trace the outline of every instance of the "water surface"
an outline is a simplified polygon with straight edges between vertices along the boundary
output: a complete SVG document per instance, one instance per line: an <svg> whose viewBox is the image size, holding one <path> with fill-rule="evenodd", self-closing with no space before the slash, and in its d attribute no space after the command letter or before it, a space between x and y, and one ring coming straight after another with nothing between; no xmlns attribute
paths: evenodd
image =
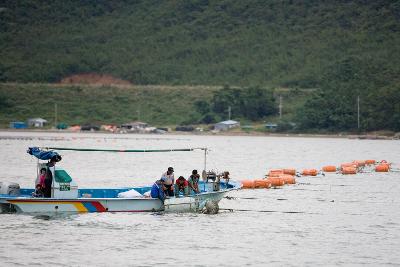
<svg viewBox="0 0 400 267"><path fill-rule="evenodd" d="M273 190L243 190L229 194L235 199L225 199L220 202L221 212L216 215L195 214L131 213L110 213L45 216L36 216L20 214L2 214L0 221L1 238L0 247L0 266L152 266L159 264L166 266L305 266L400 265L400 185L400 173L369 173L350 176L331 174L324 177L303 177L297 179L298 184ZM25 152L28 146L104 148L121 149L159 149L197 147L210 147L207 168L219 171L229 170L233 178L240 179L263 177L268 169L286 167L301 168L320 168L325 165L334 165L358 159L383 159L400 164L400 142L392 140L358 140L323 138L161 135L112 135L104 134L0 132L0 181L11 181L19 183L23 187L33 187L37 161ZM203 152L145 153L130 154L124 153L75 152L63 151L61 164L82 187L113 187L151 184L169 166L173 166L177 175L187 176L191 169L203 169Z"/></svg>

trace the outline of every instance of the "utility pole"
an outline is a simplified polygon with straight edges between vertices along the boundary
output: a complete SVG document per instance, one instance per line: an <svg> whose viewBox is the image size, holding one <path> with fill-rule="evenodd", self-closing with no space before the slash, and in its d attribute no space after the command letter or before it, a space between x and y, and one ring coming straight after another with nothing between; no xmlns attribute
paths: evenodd
<svg viewBox="0 0 400 267"><path fill-rule="evenodd" d="M231 120L231 106L229 106L228 109L228 119Z"/></svg>
<svg viewBox="0 0 400 267"><path fill-rule="evenodd" d="M282 115L282 97L280 94L279 99L279 118L281 121Z"/></svg>
<svg viewBox="0 0 400 267"><path fill-rule="evenodd" d="M139 99L139 94L138 90L135 94L137 103L137 120L140 121L141 121L141 110L140 112L141 107L141 103Z"/></svg>
<svg viewBox="0 0 400 267"><path fill-rule="evenodd" d="M357 99L357 127L359 131L360 129L360 96L358 96Z"/></svg>
<svg viewBox="0 0 400 267"><path fill-rule="evenodd" d="M138 115L138 121L140 121L140 109L141 108L137 109L137 115L138 113L137 117Z"/></svg>
<svg viewBox="0 0 400 267"><path fill-rule="evenodd" d="M55 125L54 125L57 130L57 103L55 103L54 105L54 109L55 115L54 113L55 119L54 121Z"/></svg>

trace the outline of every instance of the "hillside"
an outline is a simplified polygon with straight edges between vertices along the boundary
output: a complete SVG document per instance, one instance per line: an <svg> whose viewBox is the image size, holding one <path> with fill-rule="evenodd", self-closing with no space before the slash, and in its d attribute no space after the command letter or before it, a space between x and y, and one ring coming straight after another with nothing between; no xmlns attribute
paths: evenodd
<svg viewBox="0 0 400 267"><path fill-rule="evenodd" d="M233 115L245 121L277 120L277 96L283 93L269 88L289 88L289 111L284 117L284 123L295 122L300 131L365 131L386 129L400 131L400 16L400 2L387 0L335 1L250 0L246 1L221 0L165 1L152 0L118 1L99 0L73 1L5 0L0 3L0 83L0 123L6 125L9 119L22 121L29 114L51 117L55 100L66 117L60 119L70 123L99 122L118 123L135 119L140 108L144 120L157 124L206 123L225 118L227 106L234 106ZM117 81L127 87L102 86L58 85L61 81L67 83L82 82L82 76L87 80ZM169 110L165 106L166 99L173 102L174 108ZM357 99L360 99L360 124L358 124Z"/></svg>
<svg viewBox="0 0 400 267"><path fill-rule="evenodd" d="M79 1L47 1L31 0L21 1L5 0L0 3L0 80L10 82L56 82L67 76L80 73L90 73L109 74L134 84L189 85L222 85L227 84L239 86L257 85L318 87L325 71L338 62L355 56L365 63L379 65L378 70L388 79L394 79L400 68L399 56L400 1L291 1L261 1L257 0L239 1L224 0L164 1L151 0L141 1L115 1L101 0Z"/></svg>
<svg viewBox="0 0 400 267"><path fill-rule="evenodd" d="M203 86L199 87L140 86L133 87L129 86L105 86L30 84L0 84L0 93L8 95L6 108L0 108L0 125L7 126L10 121L17 120L25 121L32 117L41 117L46 119L54 126L54 116L55 104L57 104L58 114L58 121L73 124L95 123L97 124L106 123L119 124L141 119L140 120L160 125L177 124L181 123L186 117L193 105L195 99L208 99L215 88Z"/></svg>
<svg viewBox="0 0 400 267"><path fill-rule="evenodd" d="M180 124L209 124L221 120L228 119L228 106L224 105L226 99L231 97L231 92L236 95L241 92L254 92L254 88L245 89L204 86L130 86L74 85L52 84L22 84L0 83L0 128L5 127L12 121L25 121L29 118L36 117L41 117L49 121L50 126L54 126L55 103L57 104L58 122L63 122L69 125L90 123L101 124L120 124L137 120L141 120L157 126L169 126L173 127ZM231 106L232 118L240 120L244 125L253 121L259 121L263 118L273 122L277 121L276 98L271 99L271 95L266 94L267 100L261 94L251 95L246 95L241 96L241 101L248 102L251 106L244 106L239 103L234 104L226 103ZM304 91L284 89L274 89L274 95L282 95L284 100L283 119L288 120L293 120L297 108L302 105L310 94L308 90ZM272 111L258 109L267 105L271 107ZM260 105L256 106L256 99L261 100ZM259 113L261 117L254 117ZM217 101L218 108L214 107Z"/></svg>

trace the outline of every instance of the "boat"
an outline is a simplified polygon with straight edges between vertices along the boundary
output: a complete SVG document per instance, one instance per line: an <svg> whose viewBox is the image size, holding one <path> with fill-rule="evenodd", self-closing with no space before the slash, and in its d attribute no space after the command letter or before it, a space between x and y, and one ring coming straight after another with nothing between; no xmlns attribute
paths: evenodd
<svg viewBox="0 0 400 267"><path fill-rule="evenodd" d="M39 179L40 172L44 167L51 175L51 195L45 196L35 196L35 188L20 188L18 184L14 183L0 182L0 212L5 213L15 212L20 213L77 213L100 212L202 212L214 213L218 212L218 202L230 191L240 189L241 182L236 182L222 175L218 175L212 171L206 171L206 164L207 148L199 148L152 150L124 150L102 149L62 148L50 147L46 148L30 147L27 152L37 158L37 168L36 179ZM77 184L67 171L60 166L61 156L56 152L63 150L93 152L93 151L128 153L143 152L147 153L204 150L204 169L202 173L202 178L199 182L200 193L187 195L180 195L167 198L163 201L157 198L144 197L151 190L151 186L114 188L79 188ZM133 191L138 194L132 197L118 197L124 192Z"/></svg>

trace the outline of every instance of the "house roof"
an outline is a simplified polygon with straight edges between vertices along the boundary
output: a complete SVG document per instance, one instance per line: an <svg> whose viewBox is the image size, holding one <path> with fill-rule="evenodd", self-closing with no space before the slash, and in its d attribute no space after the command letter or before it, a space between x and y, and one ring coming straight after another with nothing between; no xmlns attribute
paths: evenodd
<svg viewBox="0 0 400 267"><path fill-rule="evenodd" d="M46 123L48 121L42 118L31 118L29 119L27 120L29 121L33 121Z"/></svg>
<svg viewBox="0 0 400 267"><path fill-rule="evenodd" d="M138 121L134 121L134 122L125 123L122 125L140 126L148 125L146 124L148 123Z"/></svg>
<svg viewBox="0 0 400 267"><path fill-rule="evenodd" d="M219 124L223 124L227 125L238 124L239 122L232 120L226 120L228 121L224 121L217 123Z"/></svg>

